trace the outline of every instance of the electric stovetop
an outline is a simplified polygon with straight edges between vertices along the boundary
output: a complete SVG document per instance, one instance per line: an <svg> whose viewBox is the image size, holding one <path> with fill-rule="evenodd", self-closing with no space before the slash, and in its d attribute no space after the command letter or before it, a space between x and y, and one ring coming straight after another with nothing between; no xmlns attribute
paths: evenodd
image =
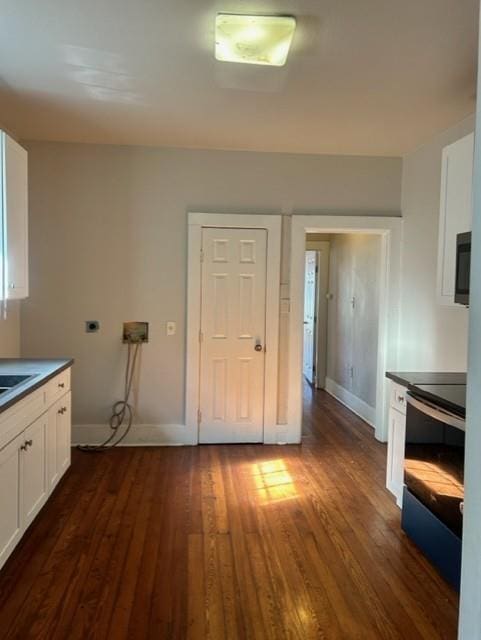
<svg viewBox="0 0 481 640"><path fill-rule="evenodd" d="M451 412L464 418L466 413L466 384L416 384L409 387L410 392L414 395L427 400Z"/></svg>

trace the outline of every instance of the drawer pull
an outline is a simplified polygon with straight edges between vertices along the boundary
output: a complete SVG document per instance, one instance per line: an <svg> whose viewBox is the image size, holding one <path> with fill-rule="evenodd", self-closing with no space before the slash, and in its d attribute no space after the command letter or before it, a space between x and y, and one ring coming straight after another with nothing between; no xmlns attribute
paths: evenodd
<svg viewBox="0 0 481 640"><path fill-rule="evenodd" d="M64 414L66 411L67 410L66 407L62 407L58 410L58 414Z"/></svg>
<svg viewBox="0 0 481 640"><path fill-rule="evenodd" d="M400 395L397 396L397 401L402 404L405 402L405 397Z"/></svg>
<svg viewBox="0 0 481 640"><path fill-rule="evenodd" d="M61 382L63 383L58 383L58 387L60 388L64 388L65 387L65 383Z"/></svg>

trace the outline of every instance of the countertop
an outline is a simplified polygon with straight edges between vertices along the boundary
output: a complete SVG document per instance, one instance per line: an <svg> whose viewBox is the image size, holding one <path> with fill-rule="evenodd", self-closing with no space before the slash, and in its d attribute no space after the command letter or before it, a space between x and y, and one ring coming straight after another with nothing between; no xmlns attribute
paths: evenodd
<svg viewBox="0 0 481 640"><path fill-rule="evenodd" d="M12 359L0 358L0 375L30 375L32 377L0 395L0 413L4 411L42 385L59 373L73 365L73 359Z"/></svg>
<svg viewBox="0 0 481 640"><path fill-rule="evenodd" d="M416 385L466 385L466 372L386 372L386 377L403 386L408 387Z"/></svg>

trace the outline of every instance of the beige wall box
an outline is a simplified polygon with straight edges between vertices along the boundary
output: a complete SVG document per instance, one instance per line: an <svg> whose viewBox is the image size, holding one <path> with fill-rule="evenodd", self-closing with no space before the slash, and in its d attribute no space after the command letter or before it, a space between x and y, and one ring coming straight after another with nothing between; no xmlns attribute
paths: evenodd
<svg viewBox="0 0 481 640"><path fill-rule="evenodd" d="M148 342L148 322L125 322L123 325L123 343L133 342L137 343L142 342Z"/></svg>

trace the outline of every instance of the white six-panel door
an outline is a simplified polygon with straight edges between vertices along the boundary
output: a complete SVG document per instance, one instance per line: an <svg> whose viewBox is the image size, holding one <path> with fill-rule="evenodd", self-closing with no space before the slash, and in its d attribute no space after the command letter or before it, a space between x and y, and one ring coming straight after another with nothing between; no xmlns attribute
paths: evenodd
<svg viewBox="0 0 481 640"><path fill-rule="evenodd" d="M201 325L201 337L199 443L263 442L263 424L265 357L266 279L267 232L263 229L242 229L204 228L202 232Z"/></svg>

